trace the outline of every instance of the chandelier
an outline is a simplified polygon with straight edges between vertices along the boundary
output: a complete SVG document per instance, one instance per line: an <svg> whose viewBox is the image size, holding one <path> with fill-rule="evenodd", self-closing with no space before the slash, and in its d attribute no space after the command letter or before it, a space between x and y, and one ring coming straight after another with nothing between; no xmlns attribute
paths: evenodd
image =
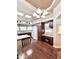
<svg viewBox="0 0 79 59"><path fill-rule="evenodd" d="M45 16L49 14L48 10L49 10L53 7L53 3L54 4L56 0L54 0L52 3L47 9L43 9L39 8L34 12L32 16L38 18L45 18Z"/></svg>
<svg viewBox="0 0 79 59"><path fill-rule="evenodd" d="M38 8L33 14L34 17L39 18L45 18L45 17L48 13L46 10Z"/></svg>

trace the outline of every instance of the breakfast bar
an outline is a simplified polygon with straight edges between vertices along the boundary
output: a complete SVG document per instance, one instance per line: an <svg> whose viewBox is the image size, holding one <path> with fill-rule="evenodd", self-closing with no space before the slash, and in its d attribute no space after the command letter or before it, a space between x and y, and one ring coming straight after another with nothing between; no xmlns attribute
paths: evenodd
<svg viewBox="0 0 79 59"><path fill-rule="evenodd" d="M26 34L24 35L17 35L17 41L21 41L22 45L23 48L24 45L23 40L28 39L30 39L30 43L31 41L31 36Z"/></svg>

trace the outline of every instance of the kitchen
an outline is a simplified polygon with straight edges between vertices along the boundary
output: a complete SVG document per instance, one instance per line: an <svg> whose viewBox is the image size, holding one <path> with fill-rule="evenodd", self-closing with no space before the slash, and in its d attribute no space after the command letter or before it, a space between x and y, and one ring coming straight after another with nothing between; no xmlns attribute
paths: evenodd
<svg viewBox="0 0 79 59"><path fill-rule="evenodd" d="M29 0L17 0L18 4L17 2L17 58L20 59L61 59L61 8L60 10L61 6L61 1L59 0L51 0L47 1L49 0L44 1L40 0L36 1L38 0L33 1Z"/></svg>

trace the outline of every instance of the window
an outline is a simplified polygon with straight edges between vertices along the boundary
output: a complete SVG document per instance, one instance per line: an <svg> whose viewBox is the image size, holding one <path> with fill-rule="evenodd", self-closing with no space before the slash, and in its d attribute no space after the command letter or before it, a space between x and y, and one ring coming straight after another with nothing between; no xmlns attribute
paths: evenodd
<svg viewBox="0 0 79 59"><path fill-rule="evenodd" d="M17 25L17 31L19 31L19 27Z"/></svg>
<svg viewBox="0 0 79 59"><path fill-rule="evenodd" d="M20 26L20 30L26 30L26 26Z"/></svg>
<svg viewBox="0 0 79 59"><path fill-rule="evenodd" d="M32 30L32 26L28 26L28 29L26 30Z"/></svg>

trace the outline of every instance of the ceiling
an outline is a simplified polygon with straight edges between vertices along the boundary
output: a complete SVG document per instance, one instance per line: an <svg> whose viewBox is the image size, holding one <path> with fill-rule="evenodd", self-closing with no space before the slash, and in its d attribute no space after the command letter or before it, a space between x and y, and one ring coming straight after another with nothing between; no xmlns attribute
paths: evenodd
<svg viewBox="0 0 79 59"><path fill-rule="evenodd" d="M52 4L53 0L25 0L28 2L34 6L34 7L39 8L39 7L43 9L46 9L47 8Z"/></svg>
<svg viewBox="0 0 79 59"><path fill-rule="evenodd" d="M33 15L33 13L38 9L36 8L46 9L51 5L54 0L17 0L17 11L23 13L24 14L23 16L17 15L17 19L22 20L26 20L31 21L35 19L38 19L36 18L35 18L31 15ZM53 8L56 7L56 6L59 2L61 0L56 0L54 4L51 8L49 12L51 13L47 16L45 17L50 17L51 14L52 16L53 12ZM25 15L29 15L33 17L29 18L25 17Z"/></svg>

